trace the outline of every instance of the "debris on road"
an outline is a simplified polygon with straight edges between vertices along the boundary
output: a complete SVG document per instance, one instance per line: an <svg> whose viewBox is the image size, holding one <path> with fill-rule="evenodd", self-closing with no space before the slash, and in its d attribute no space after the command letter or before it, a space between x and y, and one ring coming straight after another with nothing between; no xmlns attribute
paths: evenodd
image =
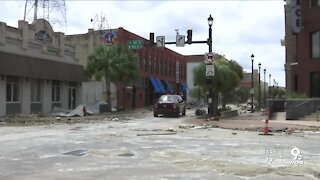
<svg viewBox="0 0 320 180"><path fill-rule="evenodd" d="M145 136L160 135L174 135L178 133L174 132L167 132L165 133L151 133L137 134L137 136Z"/></svg>
<svg viewBox="0 0 320 180"><path fill-rule="evenodd" d="M198 116L204 115L206 112L206 110L198 109L195 110L195 115Z"/></svg>
<svg viewBox="0 0 320 180"><path fill-rule="evenodd" d="M272 132L279 133L285 132L289 129L286 127L270 127L269 130L269 132Z"/></svg>
<svg viewBox="0 0 320 180"><path fill-rule="evenodd" d="M181 129L188 129L196 127L194 125L184 124L180 124L179 127Z"/></svg>
<svg viewBox="0 0 320 180"><path fill-rule="evenodd" d="M111 121L119 121L119 118L115 117L113 117L112 116Z"/></svg>
<svg viewBox="0 0 320 180"><path fill-rule="evenodd" d="M175 132L177 131L172 128L170 128L166 131Z"/></svg>
<svg viewBox="0 0 320 180"><path fill-rule="evenodd" d="M100 136L105 137L123 137L123 134L113 133L106 133L108 134L103 134Z"/></svg>
<svg viewBox="0 0 320 180"><path fill-rule="evenodd" d="M180 124L179 127L181 129L206 129L215 128L219 128L219 126L214 124L212 125L203 124L201 125L196 126L194 125L186 125Z"/></svg>
<svg viewBox="0 0 320 180"><path fill-rule="evenodd" d="M71 151L68 152L62 154L64 155L68 155L77 156L81 156L86 154L88 150L75 150Z"/></svg>
<svg viewBox="0 0 320 180"><path fill-rule="evenodd" d="M136 156L132 153L122 153L124 154L120 154L117 156L125 157L129 157Z"/></svg>
<svg viewBox="0 0 320 180"><path fill-rule="evenodd" d="M219 117L209 117L204 120L206 121L219 121Z"/></svg>
<svg viewBox="0 0 320 180"><path fill-rule="evenodd" d="M5 125L6 124L6 120L4 119L0 119L0 125Z"/></svg>

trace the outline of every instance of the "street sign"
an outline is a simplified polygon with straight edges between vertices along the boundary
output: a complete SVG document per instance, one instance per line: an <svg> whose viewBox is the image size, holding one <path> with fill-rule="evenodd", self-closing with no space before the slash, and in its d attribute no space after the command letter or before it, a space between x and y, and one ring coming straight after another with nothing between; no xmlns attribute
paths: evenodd
<svg viewBox="0 0 320 180"><path fill-rule="evenodd" d="M185 36L183 35L177 35L176 38L176 46L179 47L184 47L185 43Z"/></svg>
<svg viewBox="0 0 320 180"><path fill-rule="evenodd" d="M205 53L204 57L205 61L205 63L214 63L215 61L215 59L213 53Z"/></svg>
<svg viewBox="0 0 320 180"><path fill-rule="evenodd" d="M157 36L156 39L157 47L164 47L165 45L165 36Z"/></svg>
<svg viewBox="0 0 320 180"><path fill-rule="evenodd" d="M207 77L214 76L214 65L212 64L207 64L206 67L206 75Z"/></svg>
<svg viewBox="0 0 320 180"><path fill-rule="evenodd" d="M139 49L143 48L144 42L143 44L143 40L129 40L128 43L128 48L131 49Z"/></svg>
<svg viewBox="0 0 320 180"><path fill-rule="evenodd" d="M254 94L254 88L251 88L250 90L250 94Z"/></svg>

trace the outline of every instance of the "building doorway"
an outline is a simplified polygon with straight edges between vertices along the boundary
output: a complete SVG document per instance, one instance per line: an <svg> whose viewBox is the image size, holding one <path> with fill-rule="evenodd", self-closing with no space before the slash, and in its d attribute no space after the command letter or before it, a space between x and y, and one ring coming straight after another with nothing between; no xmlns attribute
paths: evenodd
<svg viewBox="0 0 320 180"><path fill-rule="evenodd" d="M68 109L75 109L76 107L76 87L69 87L68 90Z"/></svg>
<svg viewBox="0 0 320 180"><path fill-rule="evenodd" d="M314 72L310 73L310 95L311 97L315 97L319 98L320 96L320 72Z"/></svg>

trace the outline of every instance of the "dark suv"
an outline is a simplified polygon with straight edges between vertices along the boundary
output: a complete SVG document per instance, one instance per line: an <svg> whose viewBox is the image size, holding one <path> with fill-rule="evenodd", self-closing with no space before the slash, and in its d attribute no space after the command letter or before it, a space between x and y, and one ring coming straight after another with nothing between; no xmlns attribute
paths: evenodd
<svg viewBox="0 0 320 180"><path fill-rule="evenodd" d="M154 111L153 109L154 117L158 117L159 114L161 114L164 116L171 115L175 115L173 116L178 117L181 115L179 114L185 115L186 113L186 105L181 96L179 95L162 95L159 99L154 106Z"/></svg>

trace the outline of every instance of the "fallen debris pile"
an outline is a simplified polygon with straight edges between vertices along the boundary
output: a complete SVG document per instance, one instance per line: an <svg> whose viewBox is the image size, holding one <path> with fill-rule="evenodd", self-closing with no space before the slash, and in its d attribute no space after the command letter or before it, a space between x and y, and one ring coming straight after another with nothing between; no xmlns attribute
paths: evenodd
<svg viewBox="0 0 320 180"><path fill-rule="evenodd" d="M82 117L86 115L95 115L101 113L100 110L100 106L102 105L106 105L106 102L100 101L98 101L91 104L82 104L78 106L74 109L73 110L56 107L53 108L53 112L51 114L52 116L63 117L71 117L78 116Z"/></svg>

